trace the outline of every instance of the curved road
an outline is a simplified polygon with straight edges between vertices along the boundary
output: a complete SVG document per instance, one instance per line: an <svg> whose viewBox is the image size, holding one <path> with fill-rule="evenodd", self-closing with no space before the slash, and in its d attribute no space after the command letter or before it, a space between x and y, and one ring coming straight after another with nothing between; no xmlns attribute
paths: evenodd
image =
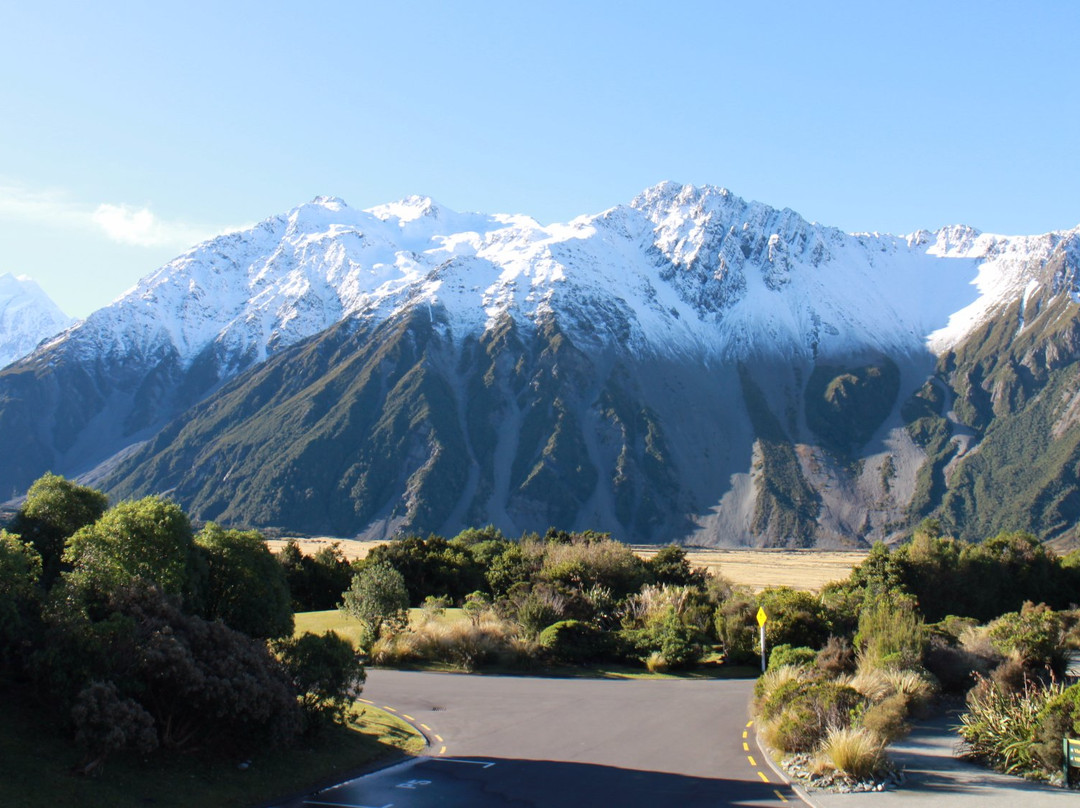
<svg viewBox="0 0 1080 808"><path fill-rule="evenodd" d="M281 807L334 806L341 808L413 808L460 806L464 808L535 808L614 807L781 806L799 799L764 765L748 731L747 706L754 682L749 680L601 680L478 676L371 670L363 697L379 706L389 707L426 733L430 745L425 755L285 804Z"/></svg>

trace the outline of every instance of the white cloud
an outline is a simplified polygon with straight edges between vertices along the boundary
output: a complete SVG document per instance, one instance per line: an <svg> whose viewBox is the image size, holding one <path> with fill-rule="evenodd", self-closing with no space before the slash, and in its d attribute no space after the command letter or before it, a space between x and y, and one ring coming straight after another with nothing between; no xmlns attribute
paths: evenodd
<svg viewBox="0 0 1080 808"><path fill-rule="evenodd" d="M120 243L150 247L167 246L184 247L211 237L215 233L180 222L164 222L146 207L138 208L129 205L102 203L93 211L92 218L95 224L102 229L109 238Z"/></svg>
<svg viewBox="0 0 1080 808"><path fill-rule="evenodd" d="M184 248L235 228L210 228L179 221L163 221L147 207L138 207L125 204L101 203L95 206L73 202L65 193L54 191L31 191L18 186L0 184L0 216L70 229L90 230L118 243L135 246Z"/></svg>

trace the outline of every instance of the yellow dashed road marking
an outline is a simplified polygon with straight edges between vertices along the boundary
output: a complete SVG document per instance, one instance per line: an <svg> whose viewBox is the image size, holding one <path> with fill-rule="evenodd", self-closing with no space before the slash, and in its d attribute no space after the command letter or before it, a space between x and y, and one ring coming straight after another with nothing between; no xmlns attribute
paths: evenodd
<svg viewBox="0 0 1080 808"><path fill-rule="evenodd" d="M748 755L747 758L751 766L756 768L756 762L752 756Z"/></svg>
<svg viewBox="0 0 1080 808"><path fill-rule="evenodd" d="M402 717L409 721L415 721L415 719L411 716L407 714L402 713Z"/></svg>
<svg viewBox="0 0 1080 808"><path fill-rule="evenodd" d="M754 720L749 720L745 726L748 728L752 726L754 722L752 721Z"/></svg>
<svg viewBox="0 0 1080 808"><path fill-rule="evenodd" d="M384 705L382 709L384 709L388 711L393 713L397 713L398 711L390 706Z"/></svg>
<svg viewBox="0 0 1080 808"><path fill-rule="evenodd" d="M440 750L439 754L442 755L446 754L447 749L446 745L443 745Z"/></svg>
<svg viewBox="0 0 1080 808"><path fill-rule="evenodd" d="M790 802L779 790L774 790L774 794L784 803Z"/></svg>
<svg viewBox="0 0 1080 808"><path fill-rule="evenodd" d="M763 772L759 771L757 773L762 780L767 783L770 782L768 778Z"/></svg>
<svg viewBox="0 0 1080 808"><path fill-rule="evenodd" d="M374 702L373 701L361 698L358 698L357 701L368 704L374 704Z"/></svg>
<svg viewBox="0 0 1080 808"><path fill-rule="evenodd" d="M421 723L420 726L423 729L429 732L432 731L430 727L428 725Z"/></svg>
<svg viewBox="0 0 1080 808"><path fill-rule="evenodd" d="M440 735L436 734L434 736L436 740L440 743L442 743L444 739L440 736Z"/></svg>
<svg viewBox="0 0 1080 808"><path fill-rule="evenodd" d="M749 751L749 747L748 743L744 742L743 742L742 746L743 746L744 751Z"/></svg>
<svg viewBox="0 0 1080 808"><path fill-rule="evenodd" d="M748 736L748 732L744 730L742 734L742 738L746 739Z"/></svg>

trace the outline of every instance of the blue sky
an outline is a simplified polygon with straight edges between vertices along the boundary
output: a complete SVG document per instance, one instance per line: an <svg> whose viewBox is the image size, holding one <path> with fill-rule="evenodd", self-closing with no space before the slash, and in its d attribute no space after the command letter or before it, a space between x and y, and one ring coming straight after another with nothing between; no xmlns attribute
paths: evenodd
<svg viewBox="0 0 1080 808"><path fill-rule="evenodd" d="M1075 59L1080 3L879 3L391 2L61 3L0 1L0 271L31 275L70 314L83 317L201 238L274 215L321 194L339 195L354 207L367 207L413 194L427 195L456 210L527 213L546 223L622 204L660 180L724 186L739 194L851 231L907 232L959 222L1001 233L1034 233L1080 225L1080 60Z"/></svg>

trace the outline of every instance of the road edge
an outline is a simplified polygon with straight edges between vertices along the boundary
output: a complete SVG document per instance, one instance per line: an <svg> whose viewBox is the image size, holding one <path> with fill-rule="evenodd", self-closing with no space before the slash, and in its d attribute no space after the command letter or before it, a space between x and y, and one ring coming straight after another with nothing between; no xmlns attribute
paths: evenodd
<svg viewBox="0 0 1080 808"><path fill-rule="evenodd" d="M757 722L755 721L753 726L755 743L762 757L775 774L807 805L811 808L821 808L802 787L792 780L782 768L773 759L769 749L763 744L757 729Z"/></svg>

